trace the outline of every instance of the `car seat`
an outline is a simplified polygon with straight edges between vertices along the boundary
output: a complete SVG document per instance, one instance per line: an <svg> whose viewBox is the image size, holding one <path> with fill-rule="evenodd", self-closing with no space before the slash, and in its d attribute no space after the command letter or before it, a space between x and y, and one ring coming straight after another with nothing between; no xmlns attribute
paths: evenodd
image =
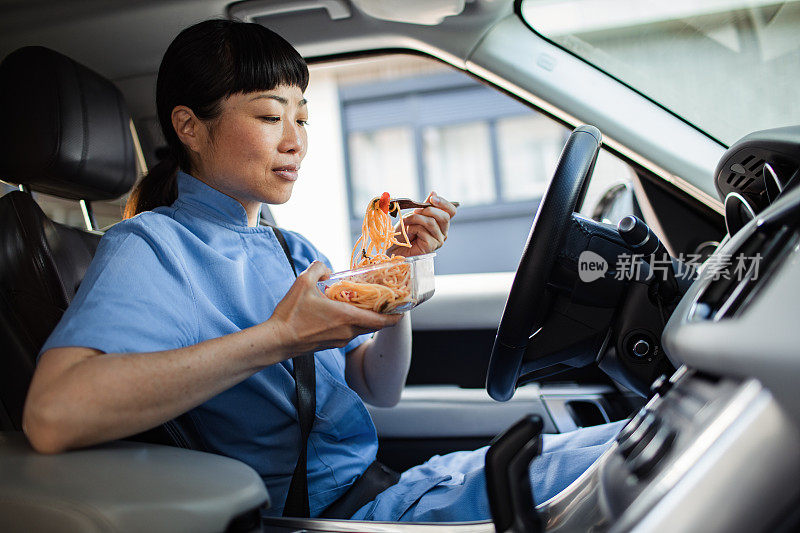
<svg viewBox="0 0 800 533"><path fill-rule="evenodd" d="M50 220L32 197L32 190L82 202L87 218L91 219L91 201L116 199L132 188L137 176L131 120L121 93L110 81L63 55L43 47L31 46L14 51L0 63L0 179L19 186L20 190L11 192L0 198L0 335L4 348L0 354L0 429L21 431L23 406L39 351L74 296L95 252L102 232L77 229ZM203 449L186 416L182 422L173 421L133 439L197 449Z"/></svg>

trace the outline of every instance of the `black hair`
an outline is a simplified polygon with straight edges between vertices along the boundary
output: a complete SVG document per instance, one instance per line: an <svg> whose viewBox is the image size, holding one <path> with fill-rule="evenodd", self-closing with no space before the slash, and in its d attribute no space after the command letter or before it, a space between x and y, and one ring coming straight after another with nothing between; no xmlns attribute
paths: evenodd
<svg viewBox="0 0 800 533"><path fill-rule="evenodd" d="M200 120L211 121L220 116L222 100L234 94L270 90L280 85L298 86L303 92L307 88L309 76L307 65L298 52L281 36L259 24L219 19L213 19L198 23L183 30L172 42L166 50L159 69L156 87L156 104L159 123L169 149L169 155L150 170L131 191L125 209L125 218L162 205L170 205L177 197L176 173L178 168L188 171L192 170L188 151L179 139L172 125L171 113L176 106L183 105L191 109Z"/></svg>

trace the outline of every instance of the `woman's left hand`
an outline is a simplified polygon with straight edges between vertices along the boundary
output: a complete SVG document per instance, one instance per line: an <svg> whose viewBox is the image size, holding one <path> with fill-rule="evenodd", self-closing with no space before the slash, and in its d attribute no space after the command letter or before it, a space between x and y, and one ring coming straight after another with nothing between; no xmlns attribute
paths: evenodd
<svg viewBox="0 0 800 533"><path fill-rule="evenodd" d="M431 192L426 202L432 203L434 207L418 208L414 212L403 217L411 248L394 245L387 250L388 255L394 254L409 257L433 252L441 247L447 239L451 219L456 215L456 208L452 203L436 195L435 192ZM394 231L401 231L398 224ZM398 236L399 241L402 236Z"/></svg>

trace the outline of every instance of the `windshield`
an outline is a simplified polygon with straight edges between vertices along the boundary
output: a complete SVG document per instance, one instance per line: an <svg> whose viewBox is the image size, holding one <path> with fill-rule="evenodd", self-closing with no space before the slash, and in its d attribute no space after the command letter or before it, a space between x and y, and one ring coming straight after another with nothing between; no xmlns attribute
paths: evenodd
<svg viewBox="0 0 800 533"><path fill-rule="evenodd" d="M800 124L800 0L792 0L781 2L756 0L524 0L521 7L522 18L543 36L621 80L728 146L753 130Z"/></svg>

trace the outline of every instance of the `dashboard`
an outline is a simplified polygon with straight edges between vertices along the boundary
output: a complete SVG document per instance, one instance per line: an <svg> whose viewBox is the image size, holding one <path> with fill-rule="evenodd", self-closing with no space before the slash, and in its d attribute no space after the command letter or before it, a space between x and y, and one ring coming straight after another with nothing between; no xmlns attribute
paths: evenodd
<svg viewBox="0 0 800 533"><path fill-rule="evenodd" d="M800 175L800 128L792 127L751 134L729 149L718 168L725 168L730 161L743 154L761 153L766 165L772 164L786 178L782 191L774 197L770 189L769 171L762 176L760 187L750 186L739 190L753 200L754 217L728 239L714 254L713 268L705 268L682 299L665 328L662 339L668 356L676 367L682 365L720 375L756 378L771 390L796 420L800 420L800 398L796 394L795 379L800 368L796 322L800 306L797 296L800 292L800 188L794 187ZM737 270L737 260L741 257L750 261L748 270ZM724 180L724 173L717 173L717 186ZM795 158L795 166L788 165L789 155Z"/></svg>
<svg viewBox="0 0 800 533"><path fill-rule="evenodd" d="M715 251L676 308L664 330L662 340L667 356L679 370L670 378L653 383L653 397L619 434L616 445L580 480L541 509L549 531L588 529L604 531L696 531L699 523L705 532L791 530L799 524L795 509L800 496L796 477L800 470L800 399L796 381L800 373L800 338L796 330L800 306L800 187L795 186L800 178L800 126L752 133L731 147L720 160L715 178L720 197L725 199L729 238ZM747 268L738 269L738 257L748 258Z"/></svg>

